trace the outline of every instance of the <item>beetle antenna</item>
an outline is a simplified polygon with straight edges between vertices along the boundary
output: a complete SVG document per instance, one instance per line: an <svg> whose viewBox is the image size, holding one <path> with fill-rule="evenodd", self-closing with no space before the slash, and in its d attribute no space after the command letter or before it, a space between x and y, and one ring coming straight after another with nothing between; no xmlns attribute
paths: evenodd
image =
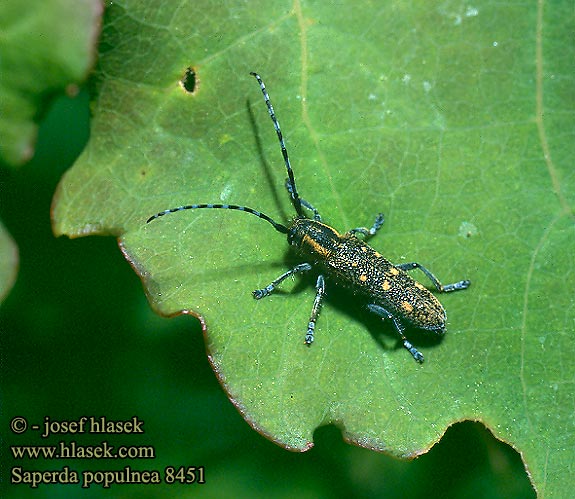
<svg viewBox="0 0 575 499"><path fill-rule="evenodd" d="M259 75L254 72L249 73L255 77L259 84L263 94L268 110L279 140L284 161L288 176L288 190L291 196L292 202L297 213L300 217L305 217L302 207L302 203L297 190L296 187L294 175L291 165L279 123L277 119L272 105L264 83Z"/></svg>
<svg viewBox="0 0 575 499"><path fill-rule="evenodd" d="M245 206L222 204L194 204L192 205L187 205L174 208L163 211L151 216L146 223L150 223L154 219L164 216L168 214L184 210L205 208L210 209L228 209L237 210L252 214L270 223L278 232L286 234L288 233L288 228L282 224L275 221L270 217L263 213Z"/></svg>

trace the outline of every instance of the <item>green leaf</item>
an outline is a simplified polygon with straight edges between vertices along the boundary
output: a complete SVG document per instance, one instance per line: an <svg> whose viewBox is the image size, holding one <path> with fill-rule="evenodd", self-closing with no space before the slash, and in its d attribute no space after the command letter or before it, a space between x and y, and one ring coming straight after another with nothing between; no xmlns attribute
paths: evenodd
<svg viewBox="0 0 575 499"><path fill-rule="evenodd" d="M572 293L574 287L573 134L572 19L567 1L528 9L509 4L490 4L474 8L455 3L397 2L359 9L352 1L336 7L253 2L244 10L231 3L148 3L113 2L104 29L91 144L59 186L53 214L56 234L114 234L143 282L153 307L164 315L186 312L202 318L210 360L229 396L251 425L287 449L308 450L317 426L336 423L350 442L407 458L426 452L455 421L481 420L494 434L520 451L539 495L566 496L575 449L572 407L575 308ZM283 128L301 194L319 209L325 221L340 230L371 224L376 213L384 212L387 223L370 244L395 263L419 261L446 283L469 277L471 289L440 297L448 313L448 331L443 339L413 328L406 333L427 359L418 366L399 344L392 327L370 316L353 300L331 285L317 325L315 345L306 349L303 340L314 295L314 276L284 283L282 291L257 302L250 295L298 261L283 237L263 221L237 211L203 210L181 212L144 224L151 214L188 203L234 203L248 205L284 222L294 214L283 186L285 175L278 144L257 84L248 73L257 70L264 78ZM191 67L196 74L192 93L179 85Z"/></svg>
<svg viewBox="0 0 575 499"><path fill-rule="evenodd" d="M17 0L7 0L0 3L0 72L2 76L0 83L0 158L10 164L17 165L25 162L33 156L38 125L36 121L46 98L65 89L69 93L77 93L77 84L84 79L93 61L95 40L98 34L102 6L100 0L31 0L24 2Z"/></svg>
<svg viewBox="0 0 575 499"><path fill-rule="evenodd" d="M12 287L16 279L18 268L18 249L15 243L1 222L0 225L0 301L1 303Z"/></svg>

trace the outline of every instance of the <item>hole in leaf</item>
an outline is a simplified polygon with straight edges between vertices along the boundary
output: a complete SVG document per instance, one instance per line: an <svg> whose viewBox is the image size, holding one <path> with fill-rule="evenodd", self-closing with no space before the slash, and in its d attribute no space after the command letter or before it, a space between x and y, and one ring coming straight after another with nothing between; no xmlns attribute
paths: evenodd
<svg viewBox="0 0 575 499"><path fill-rule="evenodd" d="M188 93L192 93L192 94L196 92L199 81L196 72L194 68L190 66L185 71L184 75L180 81L181 87Z"/></svg>

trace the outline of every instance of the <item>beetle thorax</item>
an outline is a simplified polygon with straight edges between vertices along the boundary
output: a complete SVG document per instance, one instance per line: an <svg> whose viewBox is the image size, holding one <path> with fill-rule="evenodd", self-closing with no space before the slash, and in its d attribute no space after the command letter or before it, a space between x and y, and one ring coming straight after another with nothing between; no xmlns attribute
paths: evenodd
<svg viewBox="0 0 575 499"><path fill-rule="evenodd" d="M324 260L336 250L342 236L334 229L318 221L305 218L296 218L289 228L288 239L289 244L296 247L301 253L309 255L319 260Z"/></svg>

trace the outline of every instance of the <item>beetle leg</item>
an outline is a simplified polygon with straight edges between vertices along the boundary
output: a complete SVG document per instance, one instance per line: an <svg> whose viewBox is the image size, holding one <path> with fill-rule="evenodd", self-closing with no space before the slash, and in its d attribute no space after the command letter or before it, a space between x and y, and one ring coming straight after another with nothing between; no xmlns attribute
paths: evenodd
<svg viewBox="0 0 575 499"><path fill-rule="evenodd" d="M310 318L308 323L308 327L307 332L305 338L305 344L309 346L314 340L314 336L315 324L318 317L322 301L325 294L325 283L323 275L319 275L317 280L316 287L316 295L314 301Z"/></svg>
<svg viewBox="0 0 575 499"><path fill-rule="evenodd" d="M382 226L384 222L384 217L382 213L379 213L376 218L371 228L364 227L360 227L349 230L347 234L353 234L360 233L364 235L366 239L374 235Z"/></svg>
<svg viewBox="0 0 575 499"><path fill-rule="evenodd" d="M402 270L407 271L419 268L431 281L436 288L440 292L448 292L460 290L465 289L469 287L471 283L469 280L462 280L455 283L443 285L428 269L416 262L406 263L395 266Z"/></svg>
<svg viewBox="0 0 575 499"><path fill-rule="evenodd" d="M367 307L370 311L382 318L382 320L388 319L393 321L393 323L403 343L404 348L406 348L417 362L421 363L424 361L424 357L407 339L404 334L404 327L400 320L394 316L384 308L379 305L375 304L368 304Z"/></svg>
<svg viewBox="0 0 575 499"><path fill-rule="evenodd" d="M288 277L297 273L309 271L313 267L308 263L302 263L284 273L277 278L264 288L260 289L257 289L252 292L253 297L258 300L269 295L274 291L276 287Z"/></svg>

